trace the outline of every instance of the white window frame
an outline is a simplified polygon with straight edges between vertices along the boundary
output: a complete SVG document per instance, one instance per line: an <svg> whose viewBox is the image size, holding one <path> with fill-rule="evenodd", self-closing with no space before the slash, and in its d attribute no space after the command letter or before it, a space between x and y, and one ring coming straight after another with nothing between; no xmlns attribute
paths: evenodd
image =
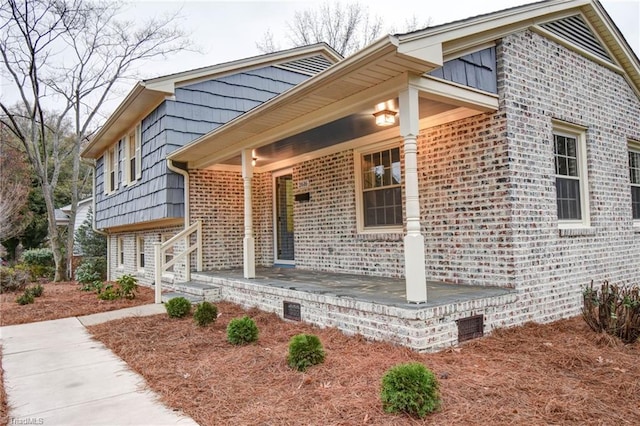
<svg viewBox="0 0 640 426"><path fill-rule="evenodd" d="M125 142L124 168L125 172L125 184L128 186L134 185L141 177L141 125L139 124L128 132L126 137L122 138ZM135 173L132 173L132 159L135 167Z"/></svg>
<svg viewBox="0 0 640 426"><path fill-rule="evenodd" d="M124 251L124 237L120 236L121 237L117 237L117 254L116 252L117 258L117 266L119 269L123 269L124 267L125 252Z"/></svg>
<svg viewBox="0 0 640 426"><path fill-rule="evenodd" d="M567 176L555 174L555 164L556 160L555 153L555 135L564 136L576 139L576 149L577 169L579 183L581 215L581 219L560 219L558 216L558 228L563 229L588 228L591 226L590 217L590 204L589 200L590 196L588 188L587 154L586 143L586 128L580 126L553 120L552 143L554 167L554 178L567 178ZM557 192L556 194L556 204L557 202Z"/></svg>
<svg viewBox="0 0 640 426"><path fill-rule="evenodd" d="M174 256L174 248L172 247L165 251L164 258L164 262L167 263L172 260L173 260ZM175 236L175 234L167 233L162 233L161 236L161 242L163 243L169 240ZM163 271L163 276L173 277L174 269L175 264L165 271Z"/></svg>
<svg viewBox="0 0 640 426"><path fill-rule="evenodd" d="M136 238L136 269L140 272L144 272L146 264L145 242L144 236L138 235Z"/></svg>
<svg viewBox="0 0 640 426"><path fill-rule="evenodd" d="M383 151L396 148L401 148L400 139L394 139L354 149L354 168L356 195L356 218L357 232L360 234L396 234L404 232L404 200L402 204L403 215L402 224L398 225L380 226L365 226L363 195L364 189L362 174L362 159L364 155ZM404 173L402 172L403 164L400 160L402 180L400 184L401 189L404 185Z"/></svg>
<svg viewBox="0 0 640 426"><path fill-rule="evenodd" d="M628 153L632 152L636 153L640 156L640 141L635 141L632 140L628 141ZM632 215L633 225L635 227L636 227L640 228L640 218L633 218L633 216ZM631 180L631 174L629 174L630 183L630 187L640 187L640 182L636 184L632 183Z"/></svg>
<svg viewBox="0 0 640 426"><path fill-rule="evenodd" d="M117 191L118 187L118 143L116 143L105 152L103 157L104 159L104 191L105 195L111 194ZM113 185L112 186L111 173L114 173Z"/></svg>

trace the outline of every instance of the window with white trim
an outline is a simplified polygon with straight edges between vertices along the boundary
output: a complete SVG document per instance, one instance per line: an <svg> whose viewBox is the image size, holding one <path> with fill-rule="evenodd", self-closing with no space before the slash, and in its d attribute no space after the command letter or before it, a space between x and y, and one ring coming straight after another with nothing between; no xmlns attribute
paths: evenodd
<svg viewBox="0 0 640 426"><path fill-rule="evenodd" d="M136 265L138 270L143 271L145 268L145 247L144 242L145 244L144 237L142 236L137 236L136 241L136 253L137 255L136 260L137 265Z"/></svg>
<svg viewBox="0 0 640 426"><path fill-rule="evenodd" d="M117 240L117 264L119 268L123 268L124 266L125 259L124 246L124 238L122 237L118 237Z"/></svg>
<svg viewBox="0 0 640 426"><path fill-rule="evenodd" d="M389 146L374 150L356 152L356 173L358 185L358 198L357 202L358 226L360 232L401 232L403 224L402 179L400 156L400 148L396 146Z"/></svg>
<svg viewBox="0 0 640 426"><path fill-rule="evenodd" d="M118 187L118 143L117 143L104 153L104 190L105 194L110 194L116 191Z"/></svg>
<svg viewBox="0 0 640 426"><path fill-rule="evenodd" d="M139 123L135 128L131 130L125 139L125 162L124 166L125 170L125 183L128 185L134 184L137 180L141 178L141 127Z"/></svg>
<svg viewBox="0 0 640 426"><path fill-rule="evenodd" d="M174 256L174 247L172 246L165 251L165 256L164 262L167 263L173 260ZM161 242L163 243L167 241L173 237L175 235L168 233L161 235ZM174 267L171 266L165 270L170 273L174 271Z"/></svg>
<svg viewBox="0 0 640 426"><path fill-rule="evenodd" d="M581 128L562 123L554 123L553 135L554 149L557 208L558 219L560 227L590 227L590 222L586 162L586 145L585 130Z"/></svg>
<svg viewBox="0 0 640 426"><path fill-rule="evenodd" d="M629 166L631 190L632 210L632 216L634 221L634 225L640 226L640 143L629 143Z"/></svg>

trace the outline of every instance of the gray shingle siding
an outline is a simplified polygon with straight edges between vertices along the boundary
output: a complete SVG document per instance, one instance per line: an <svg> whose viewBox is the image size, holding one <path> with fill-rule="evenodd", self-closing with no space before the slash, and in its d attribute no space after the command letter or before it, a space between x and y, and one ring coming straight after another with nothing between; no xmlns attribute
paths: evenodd
<svg viewBox="0 0 640 426"><path fill-rule="evenodd" d="M174 100L166 100L142 120L142 179L131 187L124 186L125 166L124 158L125 150L124 141L119 142L118 190L110 195L104 195L104 156L97 161L96 172L96 223L98 228L109 228L168 218L180 218L184 216L184 177L168 170L165 160L168 154L305 80L310 77L291 71L270 66L258 69L225 76L217 79L204 81L176 88Z"/></svg>
<svg viewBox="0 0 640 426"><path fill-rule="evenodd" d="M493 93L497 93L496 64L496 52L495 47L491 47L446 62L442 67L432 71L429 75L478 89Z"/></svg>

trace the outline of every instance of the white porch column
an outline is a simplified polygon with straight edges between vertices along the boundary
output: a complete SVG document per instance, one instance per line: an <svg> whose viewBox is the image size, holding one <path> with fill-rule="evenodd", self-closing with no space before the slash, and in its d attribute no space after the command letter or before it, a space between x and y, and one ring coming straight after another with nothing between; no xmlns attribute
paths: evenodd
<svg viewBox="0 0 640 426"><path fill-rule="evenodd" d="M246 149L242 151L242 174L244 186L244 227L243 252L244 278L255 278L255 242L253 232L252 205L252 192L253 162L252 150Z"/></svg>
<svg viewBox="0 0 640 426"><path fill-rule="evenodd" d="M405 272L406 282L406 295L408 303L425 303L427 299L427 291L425 269L424 237L421 233L419 195L417 164L417 144L416 140L419 130L419 106L418 89L409 87L399 93L400 115L400 133L404 140L405 172L405 205L407 234L404 238Z"/></svg>

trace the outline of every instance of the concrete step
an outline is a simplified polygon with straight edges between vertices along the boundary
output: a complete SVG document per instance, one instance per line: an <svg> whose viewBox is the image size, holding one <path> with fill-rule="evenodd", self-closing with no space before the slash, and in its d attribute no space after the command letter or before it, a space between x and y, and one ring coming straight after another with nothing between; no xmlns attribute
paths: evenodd
<svg viewBox="0 0 640 426"><path fill-rule="evenodd" d="M199 301L203 301L216 302L221 300L221 289L217 286L197 281L190 281L188 282L176 283L171 286L174 292L189 295L195 298Z"/></svg>

